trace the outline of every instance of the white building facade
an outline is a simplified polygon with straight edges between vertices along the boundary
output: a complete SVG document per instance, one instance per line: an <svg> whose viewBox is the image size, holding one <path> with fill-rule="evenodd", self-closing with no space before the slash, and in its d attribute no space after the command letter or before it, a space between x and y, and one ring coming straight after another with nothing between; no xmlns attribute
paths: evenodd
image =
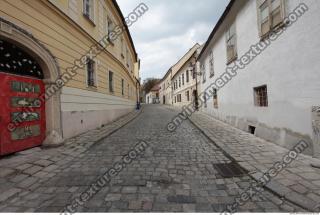
<svg viewBox="0 0 320 215"><path fill-rule="evenodd" d="M184 107L182 106L188 105L196 100L195 99L195 98L197 94L197 80L198 80L194 72L194 68L196 63L196 60L200 52L201 46L197 43L186 55L189 57L180 68L177 68L177 71L173 77L172 76L171 84L173 88L173 106Z"/></svg>
<svg viewBox="0 0 320 215"><path fill-rule="evenodd" d="M214 95L206 99L202 99L201 111L257 136L290 149L302 139L311 144L306 153L315 156L319 157L320 103L320 73L319 69L320 63L320 42L318 38L320 33L320 1L298 0L247 0L245 1L231 1L212 32L199 57L198 62L201 73L201 85L199 93L211 88ZM253 46L260 42L259 46Z"/></svg>

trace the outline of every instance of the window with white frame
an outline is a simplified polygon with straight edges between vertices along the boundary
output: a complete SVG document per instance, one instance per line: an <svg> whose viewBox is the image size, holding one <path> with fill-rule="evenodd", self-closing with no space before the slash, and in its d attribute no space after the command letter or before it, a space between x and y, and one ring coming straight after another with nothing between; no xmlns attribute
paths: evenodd
<svg viewBox="0 0 320 215"><path fill-rule="evenodd" d="M209 64L210 66L210 77L213 77L214 75L214 64L213 51L211 51L210 54Z"/></svg>
<svg viewBox="0 0 320 215"><path fill-rule="evenodd" d="M94 21L94 0L83 0L83 14L92 21Z"/></svg>
<svg viewBox="0 0 320 215"><path fill-rule="evenodd" d="M95 63L92 59L88 59L86 66L87 76L87 85L91 87L95 87L96 85L96 80L95 67Z"/></svg>
<svg viewBox="0 0 320 215"><path fill-rule="evenodd" d="M259 32L261 37L263 37L267 35L273 30L274 30L283 24L284 17L285 15L284 11L285 5L284 6L285 2L284 0L257 0L258 8L258 12Z"/></svg>
<svg viewBox="0 0 320 215"><path fill-rule="evenodd" d="M236 36L236 30L235 23L233 23L229 28L226 33L226 38L227 56L227 63L230 63L237 59L237 53Z"/></svg>

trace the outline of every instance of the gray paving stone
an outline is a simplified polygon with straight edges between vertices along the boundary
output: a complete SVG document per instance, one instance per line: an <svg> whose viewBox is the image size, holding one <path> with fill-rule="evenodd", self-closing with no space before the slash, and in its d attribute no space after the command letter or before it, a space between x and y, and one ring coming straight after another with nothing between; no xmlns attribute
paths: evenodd
<svg viewBox="0 0 320 215"><path fill-rule="evenodd" d="M2 202L15 195L21 191L21 189L15 188L10 188L9 190L5 191L0 194L0 202Z"/></svg>

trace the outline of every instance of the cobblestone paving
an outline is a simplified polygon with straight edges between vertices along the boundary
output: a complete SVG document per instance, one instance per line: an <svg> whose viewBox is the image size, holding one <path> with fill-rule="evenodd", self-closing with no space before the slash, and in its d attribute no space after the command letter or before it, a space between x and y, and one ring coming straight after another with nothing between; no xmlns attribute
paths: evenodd
<svg viewBox="0 0 320 215"><path fill-rule="evenodd" d="M284 155L288 153L289 150L245 132L242 131L200 112L196 112L190 119L211 139L220 147L222 148L238 162L243 167L248 170L253 177L258 178L276 162L281 161ZM267 187L282 196L291 201L308 209L308 211L319 212L320 208L320 169L312 168L310 164L319 164L319 160L306 155L300 154L298 158L287 167L279 173L279 175L266 185Z"/></svg>
<svg viewBox="0 0 320 215"><path fill-rule="evenodd" d="M111 183L98 192L95 196L78 209L78 212L168 212L219 212L225 209L226 205L234 202L234 198L249 186L251 180L249 176L230 178L223 178L213 166L213 164L232 162L199 131L187 120L176 132L171 133L166 130L166 125L176 113L161 106L146 106L141 115L124 127L85 151L75 155L70 159L63 159L60 163L58 154L56 160L43 158L36 165L45 168L40 171L36 166L30 166L28 162L19 166L21 172L14 177L10 176L10 182L5 181L6 189L1 181L0 207L0 211L7 212L13 211L18 212L31 211L42 212L59 212L76 197L84 191L129 151L135 144L141 141L146 141L149 145L144 154L127 166L119 175L112 179ZM244 205L238 208L238 211L271 212L290 212L303 210L265 191L250 200ZM4 174L10 175L10 171Z"/></svg>

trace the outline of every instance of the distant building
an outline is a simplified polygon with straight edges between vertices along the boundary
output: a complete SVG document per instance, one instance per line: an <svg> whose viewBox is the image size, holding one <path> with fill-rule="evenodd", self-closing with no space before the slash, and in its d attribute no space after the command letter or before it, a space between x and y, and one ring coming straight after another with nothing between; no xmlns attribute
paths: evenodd
<svg viewBox="0 0 320 215"><path fill-rule="evenodd" d="M177 64L172 67L173 74L171 78L172 92L172 104L179 107L190 104L190 103L195 102L197 95L196 83L197 79L195 72L194 74L194 69L196 62L196 60L201 50L199 44L195 44L178 62Z"/></svg>
<svg viewBox="0 0 320 215"><path fill-rule="evenodd" d="M171 67L160 82L160 91L159 89L160 103L163 104L168 105L172 105L172 87L171 83L172 75L172 69Z"/></svg>
<svg viewBox="0 0 320 215"><path fill-rule="evenodd" d="M156 85L151 89L149 93L146 94L146 104L159 104L160 102L159 97L159 93L160 87L158 83L157 85Z"/></svg>

